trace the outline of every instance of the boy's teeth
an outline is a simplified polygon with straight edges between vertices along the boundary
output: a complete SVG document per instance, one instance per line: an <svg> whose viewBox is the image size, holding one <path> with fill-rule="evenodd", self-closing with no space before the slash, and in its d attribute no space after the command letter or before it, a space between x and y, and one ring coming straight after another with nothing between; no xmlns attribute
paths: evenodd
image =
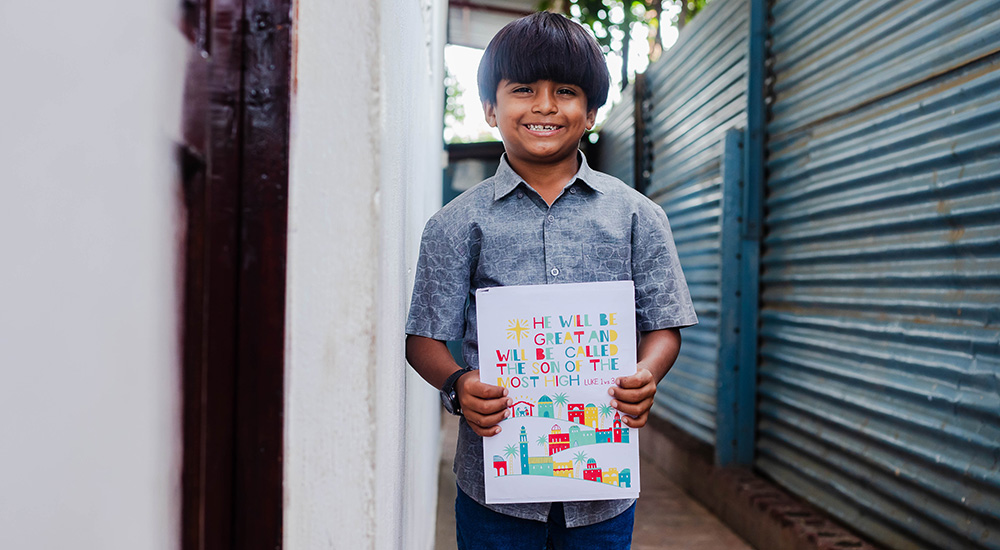
<svg viewBox="0 0 1000 550"><path fill-rule="evenodd" d="M528 125L528 128L534 131L546 131L553 130L557 129L557 126L547 125Z"/></svg>

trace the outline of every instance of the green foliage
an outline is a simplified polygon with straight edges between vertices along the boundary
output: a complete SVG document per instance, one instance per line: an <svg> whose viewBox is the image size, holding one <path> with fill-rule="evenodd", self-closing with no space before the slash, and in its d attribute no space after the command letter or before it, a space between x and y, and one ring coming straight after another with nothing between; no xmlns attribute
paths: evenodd
<svg viewBox="0 0 1000 550"><path fill-rule="evenodd" d="M683 27L688 22L704 8L708 1L709 0L676 0L678 1L667 0L681 7L681 11L678 16L675 17L673 23L679 27Z"/></svg>
<svg viewBox="0 0 1000 550"><path fill-rule="evenodd" d="M541 0L538 6L539 10L555 11L563 13L574 20L591 29L605 53L613 51L621 51L621 45L616 43L612 34L611 29L615 27L622 29L637 21L644 20L644 16L647 12L647 5L656 2L640 0L629 0L625 2L618 0ZM656 18L654 14L648 23L655 23ZM611 9L617 6L622 9L618 11Z"/></svg>
<svg viewBox="0 0 1000 550"><path fill-rule="evenodd" d="M629 33L625 31L635 24L645 25L649 28L650 56L653 60L660 54L660 30L663 25L672 25L680 28L704 8L709 0L541 0L536 9L560 12L591 29L605 53L614 52L621 53L625 46L621 39ZM669 20L661 21L665 15Z"/></svg>

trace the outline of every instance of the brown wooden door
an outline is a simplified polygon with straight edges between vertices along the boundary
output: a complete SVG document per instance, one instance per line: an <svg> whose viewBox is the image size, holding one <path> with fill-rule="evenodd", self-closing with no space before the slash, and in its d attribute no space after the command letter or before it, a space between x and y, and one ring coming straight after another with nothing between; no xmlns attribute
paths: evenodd
<svg viewBox="0 0 1000 550"><path fill-rule="evenodd" d="M183 333L183 478L182 542L184 550L269 549L282 547L282 478L284 361L284 315L291 47L291 0L182 0L180 8L180 28L190 43L185 88L183 143L178 145L186 219Z"/></svg>

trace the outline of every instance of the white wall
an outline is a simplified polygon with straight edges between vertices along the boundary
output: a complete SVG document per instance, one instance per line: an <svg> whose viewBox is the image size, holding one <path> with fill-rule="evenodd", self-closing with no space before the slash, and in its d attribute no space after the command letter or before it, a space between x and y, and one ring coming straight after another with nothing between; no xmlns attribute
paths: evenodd
<svg viewBox="0 0 1000 550"><path fill-rule="evenodd" d="M444 2L435 0L330 3L323 0L297 1L296 91L293 95L288 254L285 536L285 548L430 548L433 541L436 494L438 426L435 392L407 369L403 356L403 327L420 227L440 199Z"/></svg>
<svg viewBox="0 0 1000 550"><path fill-rule="evenodd" d="M167 15L175 3L102 0L95 2L3 2L0 6L0 171L0 371L0 548L35 549L153 550L177 548L179 529L179 413L177 203L167 122L177 113L182 76L166 54L169 39L178 54L183 46Z"/></svg>

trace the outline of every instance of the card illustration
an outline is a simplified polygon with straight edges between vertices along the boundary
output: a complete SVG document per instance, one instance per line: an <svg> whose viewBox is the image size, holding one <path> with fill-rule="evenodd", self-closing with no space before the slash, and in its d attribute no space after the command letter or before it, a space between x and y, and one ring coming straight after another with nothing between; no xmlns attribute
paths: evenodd
<svg viewBox="0 0 1000 550"><path fill-rule="evenodd" d="M510 417L501 422L501 434L484 439L484 469L487 503L538 502L635 498L639 491L637 434L623 423L619 412L611 406L608 391L618 377L635 373L636 364L634 289L631 281L499 287L477 290L477 304L481 381L508 388Z"/></svg>

